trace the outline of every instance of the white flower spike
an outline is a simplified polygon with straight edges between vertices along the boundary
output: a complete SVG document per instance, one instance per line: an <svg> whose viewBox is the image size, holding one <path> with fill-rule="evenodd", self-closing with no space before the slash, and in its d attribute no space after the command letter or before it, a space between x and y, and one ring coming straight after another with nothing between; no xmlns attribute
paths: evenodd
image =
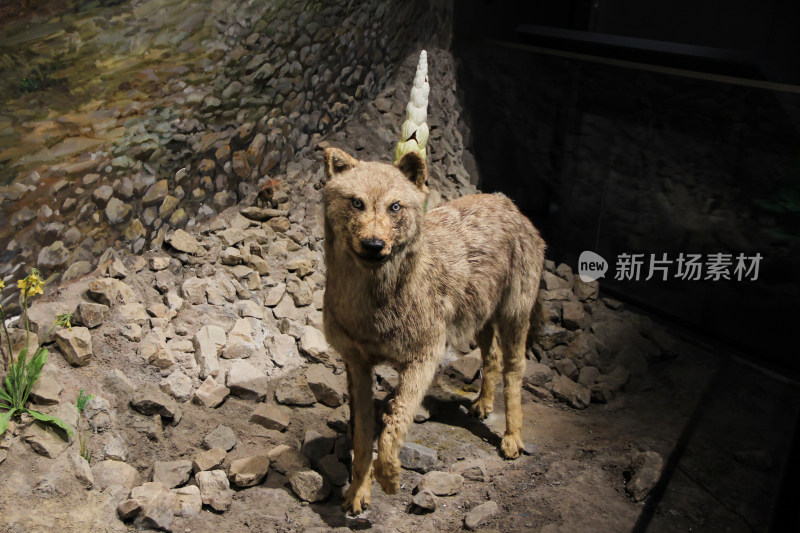
<svg viewBox="0 0 800 533"><path fill-rule="evenodd" d="M413 86L410 95L410 100L406 108L406 119L401 128L400 139L395 150L395 164L408 153L414 150L419 151L423 158L426 158L426 147L429 135L429 128L426 122L429 91L430 90L427 75L427 54L424 49L420 55Z"/></svg>

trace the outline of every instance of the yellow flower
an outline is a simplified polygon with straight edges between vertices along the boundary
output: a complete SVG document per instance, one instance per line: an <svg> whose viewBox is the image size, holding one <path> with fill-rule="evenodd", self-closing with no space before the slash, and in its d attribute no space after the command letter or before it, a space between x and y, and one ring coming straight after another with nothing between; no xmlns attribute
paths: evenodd
<svg viewBox="0 0 800 533"><path fill-rule="evenodd" d="M6 288L5 287L4 280L0 279L0 289Z"/></svg>
<svg viewBox="0 0 800 533"><path fill-rule="evenodd" d="M40 278L37 270L33 269L30 275L23 279L19 280L17 285L20 290L23 291L26 297L31 297L39 294L43 294L44 281Z"/></svg>

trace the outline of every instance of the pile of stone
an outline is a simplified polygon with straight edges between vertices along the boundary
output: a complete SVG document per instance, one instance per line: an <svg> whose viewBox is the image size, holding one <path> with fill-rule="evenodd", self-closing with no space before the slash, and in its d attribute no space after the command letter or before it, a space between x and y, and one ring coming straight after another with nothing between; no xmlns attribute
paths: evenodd
<svg viewBox="0 0 800 533"><path fill-rule="evenodd" d="M527 354L529 359L523 381L524 386L538 400L546 402L563 402L574 408L584 409L592 402L606 404L614 401L618 393L626 387L641 389L646 383L648 365L655 360L674 357L675 353L675 340L658 328L645 316L623 310L621 303L611 298L599 298L599 282L584 282L565 264L556 265L547 260L540 290L541 309L535 332L530 336L535 340ZM450 363L447 373L470 384L478 377L481 361L480 351L476 349Z"/></svg>
<svg viewBox="0 0 800 533"><path fill-rule="evenodd" d="M211 16L213 27L205 27L201 19L184 17L190 6L165 8L158 16L162 28L173 26L183 38L182 51L203 55L202 66L188 81L171 69L155 72L146 65L136 76L153 82L150 95L134 89L118 102L108 102L109 109L80 110L41 125L62 141L56 147L31 155L32 160L47 162L0 192L0 203L8 214L9 233L0 235L10 261L0 264L0 275L21 274L20 264L33 262L47 274L62 272L69 267L65 280L87 272L72 265L93 261L109 245L129 247L137 255L148 247L159 248L168 232L178 228L193 229L238 201L250 201L264 182L287 171L292 161L309 157L324 136L343 127L365 103L375 97L393 75L396 66L420 38L435 40L446 7L444 2L398 6L390 2L365 2L356 9L337 3L279 4L234 1ZM135 37L135 47L163 46L146 13L133 11L117 17L128 24L119 29L121 50L132 45L124 39ZM90 33L81 37L88 42L95 40L93 25L77 25ZM93 135L74 136L74 131L91 131ZM347 26L345 35L333 30Z"/></svg>

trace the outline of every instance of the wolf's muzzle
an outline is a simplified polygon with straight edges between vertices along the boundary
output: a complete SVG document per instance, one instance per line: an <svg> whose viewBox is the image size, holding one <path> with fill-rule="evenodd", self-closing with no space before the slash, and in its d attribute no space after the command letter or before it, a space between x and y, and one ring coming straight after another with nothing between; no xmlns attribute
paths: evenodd
<svg viewBox="0 0 800 533"><path fill-rule="evenodd" d="M369 239L363 239L361 242L361 246L365 254L369 256L378 256L385 247L385 243L383 240L375 238L371 238Z"/></svg>

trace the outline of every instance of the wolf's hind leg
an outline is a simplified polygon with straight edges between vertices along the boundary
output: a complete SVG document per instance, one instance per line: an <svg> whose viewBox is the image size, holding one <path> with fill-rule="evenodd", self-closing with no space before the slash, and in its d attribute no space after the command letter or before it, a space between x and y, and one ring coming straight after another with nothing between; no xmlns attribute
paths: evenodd
<svg viewBox="0 0 800 533"><path fill-rule="evenodd" d="M351 423L353 446L352 479L351 483L345 494L343 509L355 515L359 514L368 507L371 501L372 465L372 456L374 433L374 406L372 398L372 377L371 366L356 364L346 364L350 401Z"/></svg>
<svg viewBox="0 0 800 533"><path fill-rule="evenodd" d="M501 352L496 337L494 324L489 323L479 332L476 339L480 349L482 358L482 386L478 397L473 403L471 409L472 414L480 419L484 419L493 411L496 388L501 368Z"/></svg>
<svg viewBox="0 0 800 533"><path fill-rule="evenodd" d="M384 416L384 428L379 438L378 456L374 464L374 475L386 494L395 494L398 490L401 465L398 455L416 411L429 387L433 379L437 367L438 355L445 349L443 341L435 350L423 352L419 359L414 359L398 372L400 380L394 398L389 402L387 412Z"/></svg>
<svg viewBox="0 0 800 533"><path fill-rule="evenodd" d="M503 373L506 426L505 434L501 444L501 451L506 458L513 459L518 458L524 446L521 435L523 420L521 401L521 386L526 363L525 356L525 345L528 327L528 320L526 316L524 320L519 320L515 325L507 324L500 332L500 338L503 354Z"/></svg>

